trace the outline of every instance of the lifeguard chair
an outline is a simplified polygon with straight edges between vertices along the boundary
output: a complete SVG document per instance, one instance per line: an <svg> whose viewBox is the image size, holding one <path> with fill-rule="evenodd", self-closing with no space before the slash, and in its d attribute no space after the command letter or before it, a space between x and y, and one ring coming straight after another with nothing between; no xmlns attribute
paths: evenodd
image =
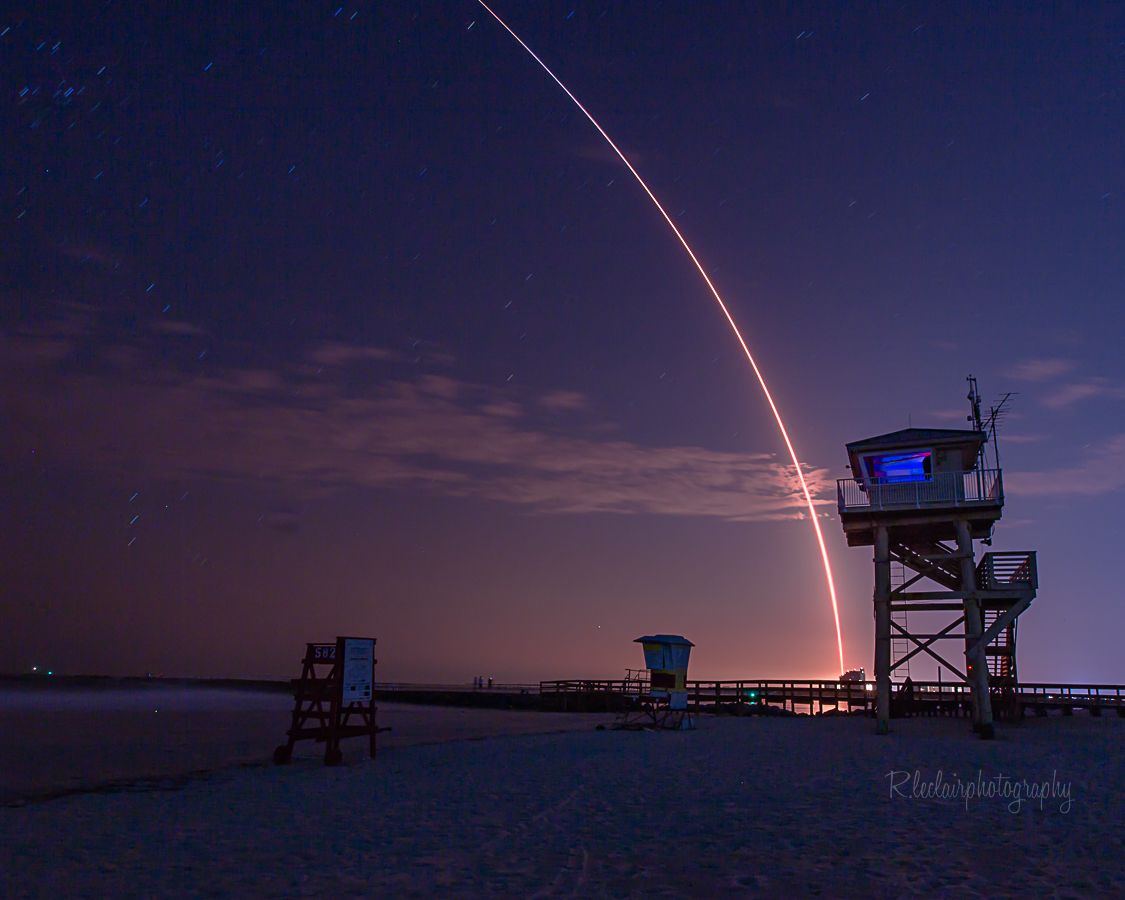
<svg viewBox="0 0 1125 900"><path fill-rule="evenodd" d="M375 638L338 637L335 643L307 643L301 677L291 682L294 694L294 706L286 743L274 749L273 762L280 765L290 762L296 741L309 739L326 744L324 760L326 765L339 765L343 758L339 742L346 737L364 736L368 738L368 749L371 759L376 757L377 733L391 729L377 726L374 694Z"/></svg>
<svg viewBox="0 0 1125 900"><path fill-rule="evenodd" d="M1004 499L1002 475L998 462L986 465L986 448L990 435L995 440L996 408L987 423L982 423L975 380L970 377L971 430L910 428L849 443L846 447L853 478L838 480L838 511L848 545L874 547L875 662L877 731L885 734L889 729L892 673L920 653L926 653L969 687L974 730L987 739L993 737L993 698L999 700L999 712L1007 712L1005 700L1016 695L1015 641L1017 617L1032 603L1038 589L1035 551L988 552L976 563L973 540L991 545L994 525L1001 518ZM957 614L947 626L931 633L916 633L909 627L907 614L945 612ZM933 648L936 641L951 639L963 641L965 663L955 666ZM892 639L912 648L892 661ZM908 590L926 578L941 590ZM901 575L892 586L892 563Z"/></svg>
<svg viewBox="0 0 1125 900"><path fill-rule="evenodd" d="M640 637L633 642L642 644L648 677L647 689L639 695L637 707L627 710L617 727L636 729L648 727L678 730L687 730L694 727L694 721L689 711L686 675L691 650L693 643L679 635L660 634Z"/></svg>

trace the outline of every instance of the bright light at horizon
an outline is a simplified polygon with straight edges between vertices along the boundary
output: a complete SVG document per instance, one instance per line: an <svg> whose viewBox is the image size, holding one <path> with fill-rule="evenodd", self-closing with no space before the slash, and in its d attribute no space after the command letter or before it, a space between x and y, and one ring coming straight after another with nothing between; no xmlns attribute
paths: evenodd
<svg viewBox="0 0 1125 900"><path fill-rule="evenodd" d="M838 646L840 673L844 672L844 654L837 599L831 567L820 524L801 464L782 418L761 371L739 329L721 296L689 244L647 184L625 155L593 116L544 62L483 0L478 0L479 4L516 40L562 90L591 123L627 168L648 196L679 241L696 267L731 328L758 381L790 456L804 496L822 560L834 618Z"/></svg>

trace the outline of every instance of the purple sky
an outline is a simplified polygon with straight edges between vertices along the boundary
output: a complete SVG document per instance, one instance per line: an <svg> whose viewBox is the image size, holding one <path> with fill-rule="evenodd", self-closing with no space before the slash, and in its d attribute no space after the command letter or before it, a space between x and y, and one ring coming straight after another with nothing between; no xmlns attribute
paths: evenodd
<svg viewBox="0 0 1125 900"><path fill-rule="evenodd" d="M611 676L641 662L632 638L650 631L683 632L697 644L691 670L699 677L835 676L835 634L816 547L783 447L757 385L700 279L634 182L558 89L475 4L392 3L180 10L39 4L0 13L0 536L4 670L287 676L306 642L351 632L379 637L380 676L408 681ZM907 426L965 427L965 374L977 374L987 402L1018 391L1000 438L1009 501L993 549L1038 549L1042 590L1019 628L1023 680L1122 681L1119 505L1125 497L1125 158L1125 9L1091 2L1066 11L910 4L875 10L818 3L759 9L740 3L538 3L496 7L601 120L667 205L733 309L785 415L817 496L840 591L847 665L872 667L871 551L846 548L835 514L834 479L846 476L845 442Z"/></svg>

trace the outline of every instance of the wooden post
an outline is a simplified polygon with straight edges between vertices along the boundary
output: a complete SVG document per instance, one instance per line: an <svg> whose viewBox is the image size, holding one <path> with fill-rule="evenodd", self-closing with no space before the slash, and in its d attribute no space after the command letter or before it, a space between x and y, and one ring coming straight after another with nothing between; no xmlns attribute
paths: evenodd
<svg viewBox="0 0 1125 900"><path fill-rule="evenodd" d="M965 645L967 650L978 643L983 633L983 623L980 606L977 595L974 553L968 522L960 518L956 523L958 551L965 616ZM968 679L972 695L973 727L985 740L994 737L994 730L989 689L987 659L982 651L976 658L967 655Z"/></svg>
<svg viewBox="0 0 1125 900"><path fill-rule="evenodd" d="M876 527L874 556L875 574L874 603L875 607L875 659L877 718L877 734L885 734L889 732L890 703L891 699L891 621L890 604L891 588L889 538L887 526L880 525Z"/></svg>

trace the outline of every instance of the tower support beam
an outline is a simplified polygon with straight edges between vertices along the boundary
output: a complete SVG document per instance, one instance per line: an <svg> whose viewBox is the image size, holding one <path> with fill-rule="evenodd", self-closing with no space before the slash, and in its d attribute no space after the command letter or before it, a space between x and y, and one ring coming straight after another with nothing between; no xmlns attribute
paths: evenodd
<svg viewBox="0 0 1125 900"><path fill-rule="evenodd" d="M982 738L991 739L994 735L994 730L989 689L987 666L978 661L976 650L983 632L983 621L979 600L977 596L976 575L971 534L968 522L959 518L956 523L957 540L965 614L965 645L968 679L971 686L974 728Z"/></svg>
<svg viewBox="0 0 1125 900"><path fill-rule="evenodd" d="M931 649L931 645L938 640L948 636L948 632L962 623L964 619L963 616L946 626L942 631L932 635L916 635L908 632L892 621L892 626L906 638L916 645L908 654L892 665L892 670L921 652L925 652L947 668L964 682L966 676L941 656Z"/></svg>
<svg viewBox="0 0 1125 900"><path fill-rule="evenodd" d="M891 692L891 580L888 527L881 525L876 528L874 547L875 584L874 593L875 627L875 664L876 686L877 732L884 735L889 732Z"/></svg>

